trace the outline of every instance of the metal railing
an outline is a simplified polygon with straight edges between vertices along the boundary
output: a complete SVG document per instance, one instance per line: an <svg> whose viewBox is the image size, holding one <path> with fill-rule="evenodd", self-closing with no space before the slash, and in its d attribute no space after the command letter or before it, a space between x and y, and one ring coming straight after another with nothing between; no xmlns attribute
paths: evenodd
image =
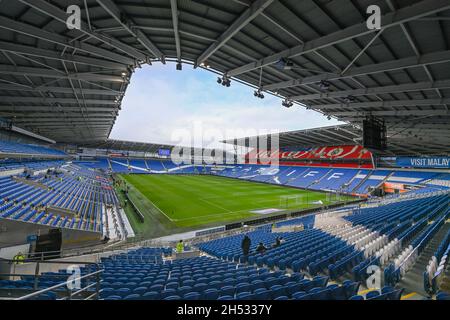
<svg viewBox="0 0 450 320"><path fill-rule="evenodd" d="M394 272L401 275L401 277L411 268L414 263L418 258L421 252L420 252L424 247L426 245L431 241L431 237L442 227L448 217L450 213L446 213L449 207L446 209L444 209L442 216L435 221L434 225L432 225L430 229L423 235L421 240L413 249L403 260L395 270L394 268ZM450 206L450 202L449 204L446 206Z"/></svg>
<svg viewBox="0 0 450 320"><path fill-rule="evenodd" d="M100 291L101 275L104 271L98 263L89 262L67 261L47 261L19 260L0 259L0 263L5 263L9 264L22 265L28 263L35 263L35 270L34 274L28 273L6 273L0 274L0 277L18 278L33 277L34 279L33 288L34 292L28 293L19 297L0 297L0 299L15 300L25 300L37 298L49 292L52 292L61 288L66 288L66 291L57 291L61 294L65 292L66 295L59 298L59 300L70 300L74 299L81 300L91 300L100 298ZM68 279L58 284L39 290L41 278L45 276L46 280L50 278L59 278L65 275L60 273L56 274L49 273L44 275L40 272L42 264L65 265L83 267L87 267L87 274L74 276L73 273L67 272ZM82 286L82 280L87 280L86 286ZM79 287L74 286L73 283L80 283ZM19 288L11 290L21 290Z"/></svg>

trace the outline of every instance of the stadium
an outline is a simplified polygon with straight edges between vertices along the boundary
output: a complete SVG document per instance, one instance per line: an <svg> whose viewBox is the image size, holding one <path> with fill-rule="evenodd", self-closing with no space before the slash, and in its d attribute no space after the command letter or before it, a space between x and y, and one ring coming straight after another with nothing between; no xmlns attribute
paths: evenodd
<svg viewBox="0 0 450 320"><path fill-rule="evenodd" d="M450 4L449 0L152 0L130 1L108 0L0 0L0 267L0 300L125 300L232 301L325 300L450 300ZM257 132L216 139L214 146L164 142L158 138L146 142L112 138L113 129L132 108L127 100L140 69L162 67L175 70L182 78L187 69L214 76L214 86L226 93L232 86L242 86L255 102L277 101L277 108L295 117L296 109L339 123L306 128L301 126L280 132ZM130 123L128 131L151 130L159 118L154 116L143 129ZM257 120L233 110L235 119L244 119L249 127L257 126ZM165 105L157 106L159 114L171 113ZM167 115L167 124L184 121ZM216 117L229 116L222 108ZM157 96L159 89L150 87L151 94Z"/></svg>

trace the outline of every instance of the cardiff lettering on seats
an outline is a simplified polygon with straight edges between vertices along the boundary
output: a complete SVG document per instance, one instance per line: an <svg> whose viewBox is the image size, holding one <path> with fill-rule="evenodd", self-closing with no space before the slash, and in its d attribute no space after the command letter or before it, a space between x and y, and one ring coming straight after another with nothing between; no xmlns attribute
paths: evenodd
<svg viewBox="0 0 450 320"><path fill-rule="evenodd" d="M327 180L336 179L340 179L344 174L345 173L341 173L335 172L337 173L333 173L330 177L329 176Z"/></svg>

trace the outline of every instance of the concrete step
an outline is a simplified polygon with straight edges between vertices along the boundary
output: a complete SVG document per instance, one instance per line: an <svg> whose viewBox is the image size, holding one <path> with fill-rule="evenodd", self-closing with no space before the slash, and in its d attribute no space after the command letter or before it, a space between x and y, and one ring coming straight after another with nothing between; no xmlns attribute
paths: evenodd
<svg viewBox="0 0 450 320"><path fill-rule="evenodd" d="M450 227L450 224L446 223L440 229L430 241L422 252L414 265L411 270L407 272L401 281L400 280L399 286L404 288L409 291L419 293L425 296L427 295L423 288L423 272L425 271L429 261L447 233Z"/></svg>

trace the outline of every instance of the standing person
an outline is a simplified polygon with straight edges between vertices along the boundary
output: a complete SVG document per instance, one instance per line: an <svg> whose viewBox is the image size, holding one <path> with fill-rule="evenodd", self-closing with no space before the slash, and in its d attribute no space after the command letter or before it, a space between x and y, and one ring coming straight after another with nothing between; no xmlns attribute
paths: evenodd
<svg viewBox="0 0 450 320"><path fill-rule="evenodd" d="M183 240L181 240L177 243L176 248L176 252L178 253L182 253L184 251L184 247Z"/></svg>
<svg viewBox="0 0 450 320"><path fill-rule="evenodd" d="M251 239L247 236L249 235L245 235L242 241L241 246L243 253L244 256L248 256L250 249L251 243Z"/></svg>
<svg viewBox="0 0 450 320"><path fill-rule="evenodd" d="M18 254L13 257L14 263L17 264L24 264L25 256L21 253L23 252L19 252Z"/></svg>

